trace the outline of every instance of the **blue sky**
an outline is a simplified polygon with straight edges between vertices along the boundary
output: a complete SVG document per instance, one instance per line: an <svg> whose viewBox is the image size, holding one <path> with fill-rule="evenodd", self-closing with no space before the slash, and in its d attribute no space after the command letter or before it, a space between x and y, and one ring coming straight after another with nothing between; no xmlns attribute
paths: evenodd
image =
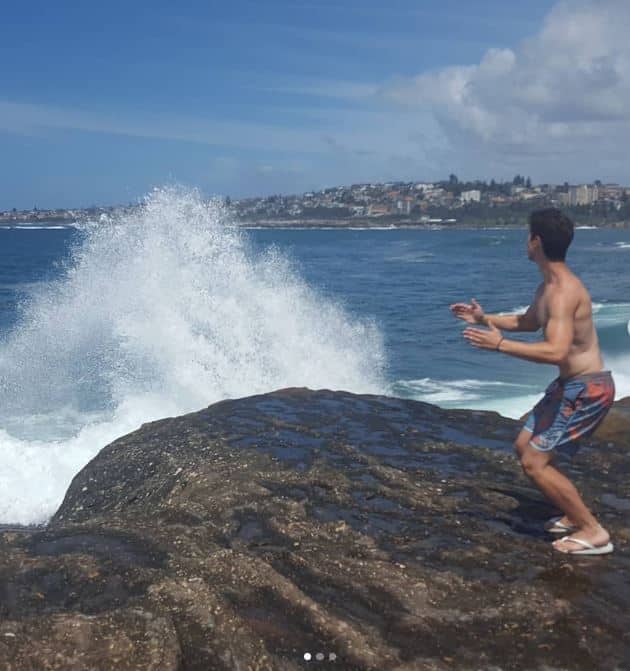
<svg viewBox="0 0 630 671"><path fill-rule="evenodd" d="M561 81L572 66L573 30L591 30L591 7L604 1L577 2L585 20L572 28L572 3L531 0L527 3L442 1L438 2L327 0L200 2L174 3L137 1L132 3L31 2L4 6L0 80L0 209L79 206L134 201L154 186L176 182L198 187L205 193L239 196L299 192L334 184L397 179L439 179L453 171L464 178L511 178L517 171L531 174L534 181L595 179L622 180L624 159L612 137L605 137L606 153L591 176L593 153L615 109L615 86L625 88L624 58L615 60L609 33L597 36L599 46L578 70L601 98L604 86L608 108L584 110L579 77L559 101L551 97L551 74ZM577 144L576 123L592 144ZM626 116L618 110L614 122L625 129ZM619 0L605 0L625 12ZM557 31L568 36L558 44Z"/></svg>

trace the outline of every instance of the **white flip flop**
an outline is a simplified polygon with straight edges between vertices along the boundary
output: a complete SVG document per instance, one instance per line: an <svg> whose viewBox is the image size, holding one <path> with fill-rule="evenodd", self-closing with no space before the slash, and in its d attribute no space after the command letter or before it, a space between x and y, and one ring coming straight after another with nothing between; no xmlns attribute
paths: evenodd
<svg viewBox="0 0 630 671"><path fill-rule="evenodd" d="M596 546L584 540L567 536L565 536L558 540L563 541L570 541L578 544L584 547L586 549L571 551L559 550L555 545L551 544L555 550L564 554L577 555L598 555L611 553L614 549L613 543L609 542L602 546Z"/></svg>
<svg viewBox="0 0 630 671"><path fill-rule="evenodd" d="M561 523L562 516L558 516L550 519L544 526L545 531L549 533L556 534L565 533L570 533L577 530L577 527L575 527Z"/></svg>

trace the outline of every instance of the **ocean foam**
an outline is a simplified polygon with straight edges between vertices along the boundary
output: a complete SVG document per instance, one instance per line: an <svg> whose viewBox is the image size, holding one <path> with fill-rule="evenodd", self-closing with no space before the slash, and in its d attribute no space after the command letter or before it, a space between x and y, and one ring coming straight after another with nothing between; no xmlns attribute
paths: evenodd
<svg viewBox="0 0 630 671"><path fill-rule="evenodd" d="M630 317L630 303L593 303L593 312L596 328L601 329L613 326L620 326L626 324Z"/></svg>
<svg viewBox="0 0 630 671"><path fill-rule="evenodd" d="M389 393L449 408L456 408L494 411L506 417L518 419L528 412L543 395L546 383L541 384L539 389L530 384L523 384L471 379L451 380L443 380L427 378L412 380L398 380L391 385ZM630 354L612 354L607 352L603 342L602 350L606 369L611 370L615 383L617 400L630 396ZM630 321L627 330L630 335ZM630 352L630 339L627 347Z"/></svg>
<svg viewBox="0 0 630 671"><path fill-rule="evenodd" d="M398 388L410 395L415 399L436 404L447 403L467 403L484 399L489 402L493 399L489 398L489 392L500 393L500 389L510 388L515 389L530 389L527 385L497 381L492 381L472 379L450 380L440 380L429 378L422 378L414 380L398 380L391 386L394 390Z"/></svg>
<svg viewBox="0 0 630 671"><path fill-rule="evenodd" d="M363 393L383 393L386 364L382 334L372 321L351 316L344 309L305 284L289 259L272 247L256 255L243 232L233 225L218 202L204 203L198 194L176 189L155 190L137 212L82 224L82 243L74 249L62 279L35 287L21 306L16 327L0 343L0 523L40 523L46 521L60 503L71 479L103 446L145 422L196 410L222 399L247 396L289 386L340 389Z"/></svg>
<svg viewBox="0 0 630 671"><path fill-rule="evenodd" d="M408 263L425 263L431 260L435 255L429 252L418 252L416 253L409 253L395 256L387 257L383 259L385 262Z"/></svg>
<svg viewBox="0 0 630 671"><path fill-rule="evenodd" d="M497 314L501 315L516 314L524 314L527 310L529 306L518 306L507 312L498 312Z"/></svg>
<svg viewBox="0 0 630 671"><path fill-rule="evenodd" d="M606 357L606 368L611 370L613 375L616 391L616 400L630 396L630 355L623 355L619 356L610 356Z"/></svg>

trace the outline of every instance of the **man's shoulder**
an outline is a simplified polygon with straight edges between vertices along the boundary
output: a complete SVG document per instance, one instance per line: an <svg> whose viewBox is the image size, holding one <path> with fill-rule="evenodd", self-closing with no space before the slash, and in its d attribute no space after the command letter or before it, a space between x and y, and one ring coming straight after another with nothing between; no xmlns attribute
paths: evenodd
<svg viewBox="0 0 630 671"><path fill-rule="evenodd" d="M586 289L580 280L575 276L564 283L557 285L549 285L545 290L545 296L547 304L550 310L566 311L575 309L581 301L586 298L590 298Z"/></svg>

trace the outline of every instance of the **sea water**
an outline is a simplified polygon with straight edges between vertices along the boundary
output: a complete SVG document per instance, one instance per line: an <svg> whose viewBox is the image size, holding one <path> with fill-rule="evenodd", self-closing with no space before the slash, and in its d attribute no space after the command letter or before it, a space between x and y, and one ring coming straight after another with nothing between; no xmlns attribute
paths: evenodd
<svg viewBox="0 0 630 671"><path fill-rule="evenodd" d="M225 398L236 398L292 386L392 395L426 401L443 406L494 410L518 418L534 404L557 369L471 348L460 334L466 325L452 317L448 305L475 297L488 312L522 311L529 303L541 276L526 255L526 230L383 229L379 230L280 230L239 228L219 202L205 202L195 193L173 188L154 191L137 212L76 223L76 227L0 228L0 523L41 524L56 510L73 476L106 444L148 421L193 411ZM578 229L567 261L591 290L597 327L606 364L615 374L618 397L630 394L629 282L630 231ZM541 334L507 335L531 341Z"/></svg>

